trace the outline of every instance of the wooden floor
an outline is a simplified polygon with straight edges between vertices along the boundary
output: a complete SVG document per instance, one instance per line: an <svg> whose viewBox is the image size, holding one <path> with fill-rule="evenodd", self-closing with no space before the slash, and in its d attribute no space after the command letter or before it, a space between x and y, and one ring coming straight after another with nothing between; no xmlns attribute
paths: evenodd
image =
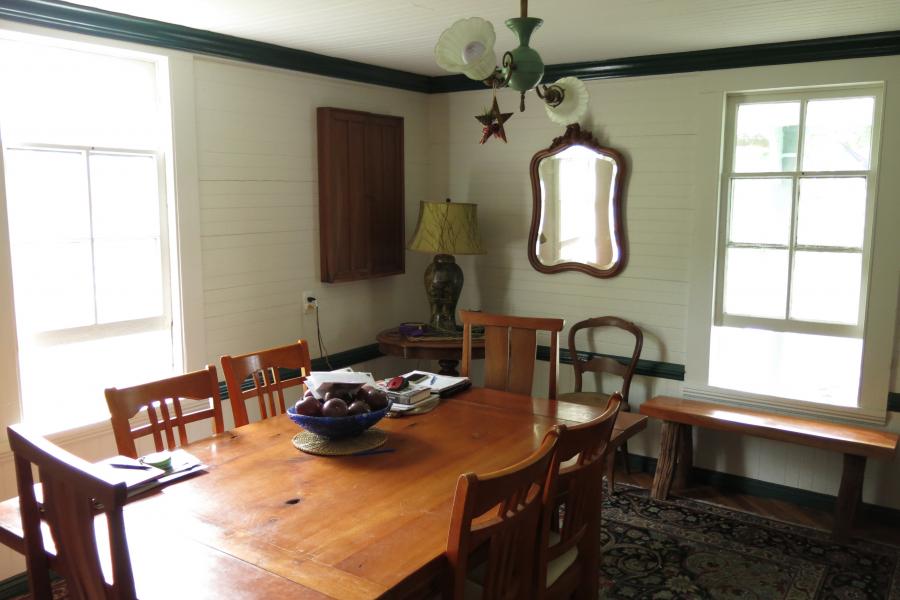
<svg viewBox="0 0 900 600"><path fill-rule="evenodd" d="M785 501L722 491L707 485L695 485L675 493L676 495L708 502L734 509L749 512L766 517L815 528L831 530L834 515L828 511L802 506ZM857 520L853 537L883 542L900 546L900 528L874 522L863 514ZM616 475L617 483L626 483L650 489L653 474L639 473L626 474L619 469Z"/></svg>

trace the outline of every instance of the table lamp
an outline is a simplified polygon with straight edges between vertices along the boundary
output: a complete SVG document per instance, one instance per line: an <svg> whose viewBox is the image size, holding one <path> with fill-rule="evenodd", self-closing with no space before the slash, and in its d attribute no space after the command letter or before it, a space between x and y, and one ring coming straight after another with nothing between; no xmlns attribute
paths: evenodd
<svg viewBox="0 0 900 600"><path fill-rule="evenodd" d="M415 232L407 247L411 250L436 254L433 261L426 269L424 279L425 287L431 310L430 324L434 329L456 331L455 311L464 281L463 272L454 259L454 254L484 254L477 225L477 204L452 202L449 198L445 202L433 201L420 201L419 218Z"/></svg>

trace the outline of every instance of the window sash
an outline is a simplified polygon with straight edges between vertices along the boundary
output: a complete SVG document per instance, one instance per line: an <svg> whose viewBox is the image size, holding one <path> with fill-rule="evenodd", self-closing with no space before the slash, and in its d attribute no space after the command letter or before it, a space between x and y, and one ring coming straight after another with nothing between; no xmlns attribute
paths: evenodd
<svg viewBox="0 0 900 600"><path fill-rule="evenodd" d="M752 327L777 331L852 337L863 337L873 221L874 201L876 195L874 175L877 171L877 153L882 105L882 93L879 87L855 86L829 90L767 94L740 94L728 95L726 103L722 168L720 180L720 199L714 304L713 321L714 326ZM869 170L818 171L802 170L806 123L807 105L811 100L873 97L875 102L869 166ZM795 255L805 251L861 254L862 266L856 323L852 325L789 318ZM822 246L797 244L797 235L801 179L822 178L864 178L866 182L865 225L863 247ZM788 101L800 102L796 165L794 169L777 172L734 172L734 160L737 143L736 129L738 107L742 105ZM784 318L772 318L730 314L724 311L724 290L727 267L727 252L729 248L765 248L786 250L788 254L787 283L784 301ZM791 179L792 189L790 212L790 231L788 244L748 243L730 241L730 231L734 181L768 179Z"/></svg>

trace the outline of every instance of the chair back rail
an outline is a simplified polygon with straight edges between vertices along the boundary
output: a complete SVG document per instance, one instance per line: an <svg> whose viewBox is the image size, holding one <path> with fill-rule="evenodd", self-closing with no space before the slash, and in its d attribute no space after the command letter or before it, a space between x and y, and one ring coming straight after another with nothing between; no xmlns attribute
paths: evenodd
<svg viewBox="0 0 900 600"><path fill-rule="evenodd" d="M612 373L622 378L621 394L624 402L623 410L629 410L628 400L631 381L641 353L643 344L643 335L641 329L632 322L613 316L605 316L587 319L574 324L569 331L568 344L575 377L575 392L583 392L583 373L588 372ZM587 361L581 360L578 356L576 345L576 335L580 330L600 327L615 327L630 333L636 338L631 358L628 364L624 365L618 361L609 357L594 357Z"/></svg>
<svg viewBox="0 0 900 600"><path fill-rule="evenodd" d="M465 597L466 579L470 568L469 559L475 550L486 556L483 596L484 600L512 599L528 599L533 597L536 583L537 546L539 526L546 491L556 473L551 469L556 443L556 433L551 431L544 439L539 449L523 461L502 470L481 476L471 473L462 474L458 480L453 503L446 555L451 568L451 597L460 600Z"/></svg>
<svg viewBox="0 0 900 600"><path fill-rule="evenodd" d="M557 394L557 379L559 360L558 337L565 320L553 318L538 318L501 315L461 310L460 314L463 325L463 341L461 375L469 376L471 364L472 326L484 326L485 356L484 387L531 396L537 344L537 330L549 331L550 337L550 366L548 398L555 399Z"/></svg>
<svg viewBox="0 0 900 600"><path fill-rule="evenodd" d="M156 451L173 449L188 442L186 424L209 419L213 421L213 433L223 433L224 425L217 371L214 365L208 365L205 369L126 388L107 388L105 393L117 446L120 454L138 458L135 440L145 436L152 436ZM185 413L182 406L182 400L209 400L209 407ZM132 427L131 421L142 409L146 409L148 423ZM174 417L170 412L169 405L174 410ZM178 441L174 438L177 429Z"/></svg>
<svg viewBox="0 0 900 600"><path fill-rule="evenodd" d="M305 340L299 340L297 343L237 356L223 355L221 360L236 427L250 423L245 402L256 398L262 420L285 412L286 408L284 390L291 387L302 386L312 369L308 345ZM286 379L282 378L281 369L301 371L299 376ZM248 380L252 380L252 388L245 390L241 386Z"/></svg>
<svg viewBox="0 0 900 600"><path fill-rule="evenodd" d="M20 424L8 427L9 442L14 458L26 551L26 560L32 597L42 600L52 598L49 575L50 562L45 547L41 525L42 519L47 523L56 551L54 567L66 580L69 599L78 600L134 600L136 595L122 512L127 493L126 484L109 479L107 473L30 432ZM94 518L98 511L107 517L112 583L105 581L95 537ZM37 467L40 478L43 498L40 506L36 498L32 468Z"/></svg>
<svg viewBox="0 0 900 600"><path fill-rule="evenodd" d="M597 598L596 582L599 565L599 550L597 543L600 527L603 470L606 463L606 453L622 400L620 393L613 393L603 413L589 422L572 427L557 425L554 429L558 438L554 465L559 471L553 486L547 489L544 518L541 525L540 560L538 589L540 598L568 598L577 589L586 589L590 592L584 597ZM546 579L549 564L573 549L577 547L577 559L548 589ZM550 532L558 526L558 537L551 546ZM571 572L574 577L566 577Z"/></svg>

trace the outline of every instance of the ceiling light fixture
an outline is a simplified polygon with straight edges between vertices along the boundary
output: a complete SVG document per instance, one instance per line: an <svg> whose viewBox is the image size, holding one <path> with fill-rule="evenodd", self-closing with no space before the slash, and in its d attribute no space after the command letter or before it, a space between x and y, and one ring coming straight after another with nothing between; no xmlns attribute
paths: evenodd
<svg viewBox="0 0 900 600"><path fill-rule="evenodd" d="M442 33L435 47L434 53L437 64L451 73L461 73L472 79L482 81L493 90L492 110L476 117L484 127L482 143L493 135L506 141L502 124L512 113L501 113L496 102L496 90L507 87L520 93L520 112L525 110L525 93L534 88L539 98L544 101L549 118L555 122L565 125L576 122L586 113L588 106L588 93L584 83L574 77L565 77L550 85L541 84L544 72L544 64L538 52L529 46L532 33L544 22L540 18L528 17L528 0L520 0L521 17L507 19L506 24L519 38L519 47L503 54L501 65L497 66L494 44L496 37L493 25L489 21L476 17L459 20ZM495 123L504 114L503 122Z"/></svg>

